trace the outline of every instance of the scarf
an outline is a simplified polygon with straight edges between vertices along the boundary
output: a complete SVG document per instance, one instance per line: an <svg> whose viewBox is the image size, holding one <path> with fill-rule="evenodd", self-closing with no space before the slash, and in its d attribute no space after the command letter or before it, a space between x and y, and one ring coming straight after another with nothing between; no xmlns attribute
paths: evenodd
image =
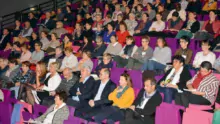
<svg viewBox="0 0 220 124"><path fill-rule="evenodd" d="M175 68L172 69L168 76L166 77L166 82L167 80L171 80L169 83L173 84L173 85L176 85L179 82L179 79L180 79L180 74L182 73L184 67L181 67L178 72L175 74ZM171 80L171 78L173 79ZM174 76L173 76L174 75ZM172 77L173 77L173 78Z"/></svg>
<svg viewBox="0 0 220 124"><path fill-rule="evenodd" d="M127 55L128 55L128 51L133 48L134 44L130 44L132 45L126 45L124 49L124 54Z"/></svg>
<svg viewBox="0 0 220 124"><path fill-rule="evenodd" d="M212 73L212 71L206 75L201 75L201 73L198 73L196 78L194 80L192 84L192 87L195 89L197 89L204 78L208 76Z"/></svg>
<svg viewBox="0 0 220 124"><path fill-rule="evenodd" d="M179 17L176 21L171 21L171 28L175 28L173 27L175 26L179 23L180 19Z"/></svg>
<svg viewBox="0 0 220 124"><path fill-rule="evenodd" d="M129 87L127 86L121 91L123 92L118 92L116 96L118 99L122 96ZM121 89L122 87L120 85L118 89Z"/></svg>

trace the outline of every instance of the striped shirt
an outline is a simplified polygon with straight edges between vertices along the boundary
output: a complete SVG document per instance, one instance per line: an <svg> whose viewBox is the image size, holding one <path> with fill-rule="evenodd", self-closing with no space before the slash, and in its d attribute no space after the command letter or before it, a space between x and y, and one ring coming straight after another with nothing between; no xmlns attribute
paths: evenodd
<svg viewBox="0 0 220 124"><path fill-rule="evenodd" d="M199 86L196 90L200 92L204 92L206 94L203 97L210 101L211 103L215 102L216 96L218 89L219 85L219 81L213 73L211 74L206 77L200 82ZM195 79L196 79L198 74L196 74L192 79L187 82L187 86L189 84L192 84Z"/></svg>

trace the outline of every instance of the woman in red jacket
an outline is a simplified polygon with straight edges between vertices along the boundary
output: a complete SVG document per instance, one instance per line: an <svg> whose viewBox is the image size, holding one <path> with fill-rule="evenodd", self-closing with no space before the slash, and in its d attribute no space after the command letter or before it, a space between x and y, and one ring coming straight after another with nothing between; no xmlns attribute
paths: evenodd
<svg viewBox="0 0 220 124"><path fill-rule="evenodd" d="M119 26L121 26L119 28L120 30L116 32L116 34L118 38L118 42L123 46L124 46L126 41L126 37L130 35L127 29L127 27L125 23L123 22L121 22Z"/></svg>

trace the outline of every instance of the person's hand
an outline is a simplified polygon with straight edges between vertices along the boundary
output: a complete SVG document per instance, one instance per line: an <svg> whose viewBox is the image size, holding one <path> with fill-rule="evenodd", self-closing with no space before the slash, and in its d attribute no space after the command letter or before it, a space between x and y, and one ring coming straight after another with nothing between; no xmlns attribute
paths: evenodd
<svg viewBox="0 0 220 124"><path fill-rule="evenodd" d="M16 82L15 85L16 86L20 86L20 82Z"/></svg>
<svg viewBox="0 0 220 124"><path fill-rule="evenodd" d="M161 87L165 87L165 82L163 80L160 84Z"/></svg>
<svg viewBox="0 0 220 124"><path fill-rule="evenodd" d="M134 111L135 110L135 106L133 105L129 107L130 109Z"/></svg>
<svg viewBox="0 0 220 124"><path fill-rule="evenodd" d="M156 28L152 28L152 31L156 31Z"/></svg>
<svg viewBox="0 0 220 124"><path fill-rule="evenodd" d="M126 55L124 54L120 56L123 58L126 58Z"/></svg>
<svg viewBox="0 0 220 124"><path fill-rule="evenodd" d="M94 100L90 100L89 103L90 106L93 107L95 106Z"/></svg>
<svg viewBox="0 0 220 124"><path fill-rule="evenodd" d="M55 91L51 91L50 94L50 96L55 96L56 92Z"/></svg>
<svg viewBox="0 0 220 124"><path fill-rule="evenodd" d="M123 88L118 88L117 92L122 92L123 90Z"/></svg>
<svg viewBox="0 0 220 124"><path fill-rule="evenodd" d="M29 119L28 122L29 123L33 123L35 121L33 119Z"/></svg>
<svg viewBox="0 0 220 124"><path fill-rule="evenodd" d="M64 18L64 21L67 21L67 18Z"/></svg>
<svg viewBox="0 0 220 124"><path fill-rule="evenodd" d="M36 88L37 91L42 91L42 90L44 86L44 85L41 86Z"/></svg>
<svg viewBox="0 0 220 124"><path fill-rule="evenodd" d="M178 89L178 86L176 85L174 85L170 83L165 86L172 88L177 89Z"/></svg>
<svg viewBox="0 0 220 124"><path fill-rule="evenodd" d="M140 30L136 30L135 33L140 33Z"/></svg>
<svg viewBox="0 0 220 124"><path fill-rule="evenodd" d="M81 92L79 91L78 90L76 94L77 96L81 95Z"/></svg>

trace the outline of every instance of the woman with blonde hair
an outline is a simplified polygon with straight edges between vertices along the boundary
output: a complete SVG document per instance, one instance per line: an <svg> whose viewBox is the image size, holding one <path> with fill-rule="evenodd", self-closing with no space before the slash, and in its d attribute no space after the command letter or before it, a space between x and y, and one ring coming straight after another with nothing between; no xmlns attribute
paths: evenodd
<svg viewBox="0 0 220 124"><path fill-rule="evenodd" d="M107 106L103 108L102 108L101 112L96 115L95 116L95 122L100 123L105 119L107 119L107 123L110 124L114 124L114 122L119 121L124 119L124 113L125 109L130 107L132 104L134 100L135 96L134 91L132 87L132 81L130 75L125 72L126 73L121 74L119 82L119 86L111 93L109 95L108 99L112 101L113 102L112 106Z"/></svg>

